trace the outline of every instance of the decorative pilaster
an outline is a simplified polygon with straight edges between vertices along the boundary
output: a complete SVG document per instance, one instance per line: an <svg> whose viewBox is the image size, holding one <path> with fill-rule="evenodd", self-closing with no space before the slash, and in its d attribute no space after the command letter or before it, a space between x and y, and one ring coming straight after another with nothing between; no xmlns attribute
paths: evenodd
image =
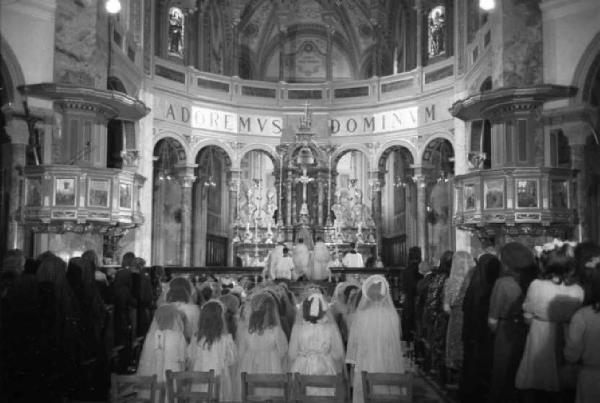
<svg viewBox="0 0 600 403"><path fill-rule="evenodd" d="M193 168L186 168L184 176L179 179L182 187L181 214L182 223L181 228L181 247L180 251L181 255L181 263L183 266L187 266L191 265L191 258L192 222L192 218L191 214L192 210L192 190L196 177L187 171L193 171Z"/></svg>
<svg viewBox="0 0 600 403"><path fill-rule="evenodd" d="M376 258L379 258L382 250L382 197L381 193L382 185L382 181L379 177L379 172L369 172L370 179L369 180L369 184L371 188L371 196L372 204L371 208L372 212L372 217L375 223L376 229Z"/></svg>
<svg viewBox="0 0 600 403"><path fill-rule="evenodd" d="M235 264L234 257L235 259L234 253L233 240L237 234L235 226L238 216L238 201L240 186L240 171L236 170L231 170L229 176L228 188L229 190L229 232L228 236L230 241L229 244L227 261L229 266L234 266Z"/></svg>
<svg viewBox="0 0 600 403"><path fill-rule="evenodd" d="M585 218L588 217L586 198L586 190L584 185L585 181L585 144L570 144L571 154L572 168L578 171L579 178L573 199L578 216L576 231L576 239L581 240L587 239L589 234L589 224Z"/></svg>
<svg viewBox="0 0 600 403"><path fill-rule="evenodd" d="M425 176L422 171L423 171L422 167L414 167L415 175L413 179L417 189L417 231L418 243L423 253L423 259L426 260L429 256L427 225L427 210L426 189Z"/></svg>
<svg viewBox="0 0 600 403"><path fill-rule="evenodd" d="M293 181L292 174L288 172L287 184L286 188L287 192L287 202L286 221L286 225L290 226L293 224L292 221L292 215L293 217L292 210L292 199Z"/></svg>
<svg viewBox="0 0 600 403"><path fill-rule="evenodd" d="M317 216L317 225L321 227L324 225L323 221L324 213L323 215L324 193L324 184L325 178L321 175L319 175L319 177L317 181L318 201Z"/></svg>

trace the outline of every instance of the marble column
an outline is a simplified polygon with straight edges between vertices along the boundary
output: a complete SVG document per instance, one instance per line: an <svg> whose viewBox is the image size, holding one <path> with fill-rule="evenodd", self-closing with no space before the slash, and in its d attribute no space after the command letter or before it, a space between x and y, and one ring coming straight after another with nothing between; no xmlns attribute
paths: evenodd
<svg viewBox="0 0 600 403"><path fill-rule="evenodd" d="M25 243L23 226L19 223L18 216L21 204L21 196L20 192L21 186L21 170L26 164L26 149L29 136L29 131L26 122L19 119L13 118L5 125L5 129L8 135L11 139L11 143L7 143L4 147L8 147L9 160L7 165L5 162L2 167L6 169L10 172L9 181L6 185L6 189L9 189L8 202L6 249L24 249Z"/></svg>
<svg viewBox="0 0 600 403"><path fill-rule="evenodd" d="M292 196L293 180L292 176L288 171L287 186L287 200L286 223L284 223L288 226L292 226Z"/></svg>
<svg viewBox="0 0 600 403"><path fill-rule="evenodd" d="M316 220L317 225L322 227L324 223L323 222L324 213L323 215L324 196L325 198L324 191L324 184L325 180L323 175L319 174L317 181L318 200L317 217L317 222Z"/></svg>
<svg viewBox="0 0 600 403"><path fill-rule="evenodd" d="M382 181L379 177L379 172L370 172L369 175L370 176L369 183L371 187L371 195L372 207L371 205L372 217L376 226L376 258L378 259L382 251L382 227L383 223L382 218Z"/></svg>
<svg viewBox="0 0 600 403"><path fill-rule="evenodd" d="M421 247L424 261L429 258L427 218L427 210L426 189L425 176L423 175L421 167L416 167L414 168L417 193L417 226L418 246Z"/></svg>
<svg viewBox="0 0 600 403"><path fill-rule="evenodd" d="M185 174L180 179L182 190L181 208L182 212L181 217L182 221L181 230L181 240L180 251L181 257L180 261L182 266L191 266L192 227L192 214L191 216L192 208L192 189L196 177L186 170ZM188 170L194 170L192 168Z"/></svg>
<svg viewBox="0 0 600 403"><path fill-rule="evenodd" d="M589 238L589 224L586 219L588 215L587 209L585 184L590 177L586 178L585 165L585 144L570 144L571 154L572 168L578 171L578 177L576 182L572 182L571 187L573 183L577 183L577 189L571 189L571 191L575 190L572 200L575 204L575 208L578 216L575 238L579 241L585 240Z"/></svg>
<svg viewBox="0 0 600 403"><path fill-rule="evenodd" d="M240 171L235 171L231 170L229 177L229 223L228 228L229 244L227 261L228 266L235 266L235 248L233 242L232 242L236 235L236 230L235 226L237 219L238 209L238 198L240 187Z"/></svg>

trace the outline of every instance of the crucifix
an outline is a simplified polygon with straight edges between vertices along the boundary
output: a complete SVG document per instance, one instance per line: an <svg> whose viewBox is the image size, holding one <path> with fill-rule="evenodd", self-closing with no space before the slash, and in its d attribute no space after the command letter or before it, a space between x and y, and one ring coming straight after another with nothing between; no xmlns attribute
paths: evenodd
<svg viewBox="0 0 600 403"><path fill-rule="evenodd" d="M315 180L312 178L308 177L307 173L307 169L306 165L302 165L302 175L296 181L303 184L303 190L302 194L303 196L303 200L300 211L300 217L303 218L308 219L309 213L307 203L307 184Z"/></svg>

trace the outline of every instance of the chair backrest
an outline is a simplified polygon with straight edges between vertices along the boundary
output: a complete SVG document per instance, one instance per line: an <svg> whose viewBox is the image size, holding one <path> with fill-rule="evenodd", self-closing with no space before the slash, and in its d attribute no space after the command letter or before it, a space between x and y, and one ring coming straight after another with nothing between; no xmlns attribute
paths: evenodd
<svg viewBox="0 0 600 403"><path fill-rule="evenodd" d="M165 374L166 378L167 400L170 403L183 402L207 402L218 401L217 394L215 394L215 388L216 378L213 370L206 372L191 371L175 372L167 370Z"/></svg>
<svg viewBox="0 0 600 403"><path fill-rule="evenodd" d="M157 384L157 376L118 375L113 373L111 376L111 403L154 403L156 400L156 394L158 389Z"/></svg>
<svg viewBox="0 0 600 403"><path fill-rule="evenodd" d="M412 402L413 394L413 373L369 373L363 370L362 375L363 392L365 403L386 402Z"/></svg>
<svg viewBox="0 0 600 403"><path fill-rule="evenodd" d="M294 396L290 401L300 403L327 403L344 402L345 398L345 382L342 374L334 375L303 375L295 372L294 377Z"/></svg>
<svg viewBox="0 0 600 403"><path fill-rule="evenodd" d="M243 371L241 375L242 381L242 403L253 402L287 402L290 395L290 376L286 374L250 374Z"/></svg>

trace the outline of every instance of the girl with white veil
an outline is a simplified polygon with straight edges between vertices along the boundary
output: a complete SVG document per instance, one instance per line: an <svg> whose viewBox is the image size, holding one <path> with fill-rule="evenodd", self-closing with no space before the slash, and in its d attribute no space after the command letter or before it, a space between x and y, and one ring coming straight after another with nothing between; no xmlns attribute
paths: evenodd
<svg viewBox="0 0 600 403"><path fill-rule="evenodd" d="M362 371L392 373L403 373L406 369L401 346L401 333L399 316L392 301L387 280L382 275L372 275L362 284L362 297L353 318L350 330L346 359L346 363L353 365L353 403L360 403L364 401L361 375ZM382 390L376 389L377 393L383 394L393 392L388 388Z"/></svg>
<svg viewBox="0 0 600 403"><path fill-rule="evenodd" d="M321 293L315 292L304 300L301 307L302 314L293 327L289 345L288 355L290 362L290 372L308 375L335 375L342 372L343 367L344 349L339 331L335 323L330 316L328 310L328 305ZM315 396L333 395L334 391L321 388L311 388L308 393Z"/></svg>
<svg viewBox="0 0 600 403"><path fill-rule="evenodd" d="M165 370L171 370L176 372L185 370L186 353L187 343L184 335L185 323L185 315L170 303L159 307L156 311L150 328L146 336L138 366L137 375L146 376L157 375L158 381L165 382Z"/></svg>
<svg viewBox="0 0 600 403"><path fill-rule="evenodd" d="M331 273L329 269L328 265L331 259L331 255L326 245L320 237L318 237L313 250L312 268L307 274L308 279L314 281L318 281L327 279L331 277Z"/></svg>

